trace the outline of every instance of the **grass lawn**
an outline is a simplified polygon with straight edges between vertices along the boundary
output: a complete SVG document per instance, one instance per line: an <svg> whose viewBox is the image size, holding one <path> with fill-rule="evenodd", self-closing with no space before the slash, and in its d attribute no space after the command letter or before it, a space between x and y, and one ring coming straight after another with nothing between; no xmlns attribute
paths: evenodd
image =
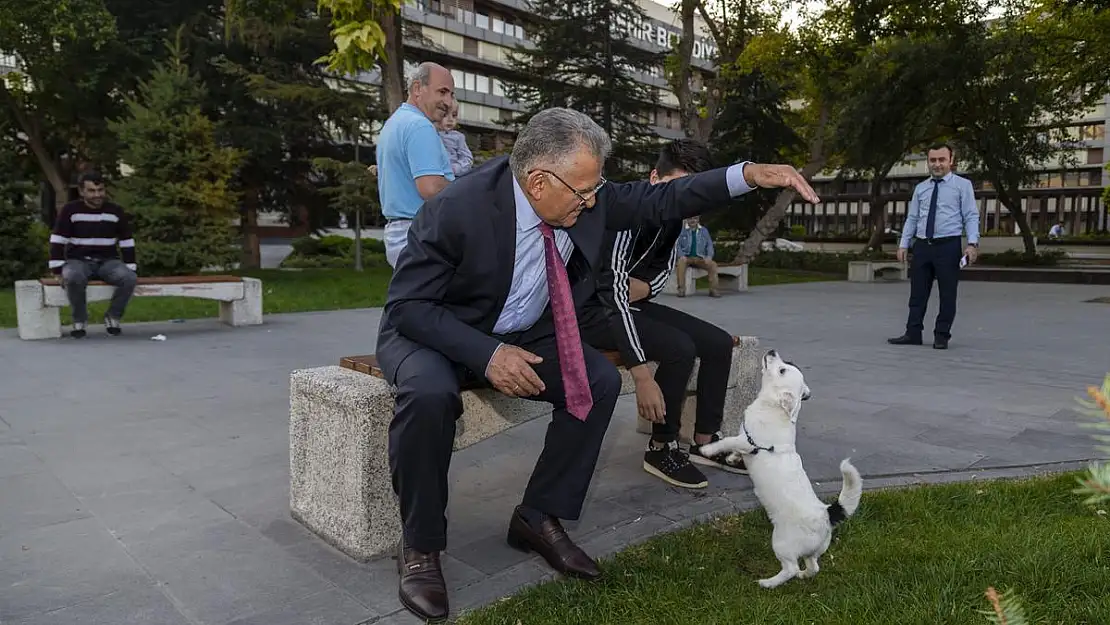
<svg viewBox="0 0 1110 625"><path fill-rule="evenodd" d="M464 625L614 624L769 625L897 625L986 624L984 590L991 585L1000 591L1013 589L1020 595L1032 622L1040 624L1099 625L1110 623L1110 517L1080 504L1081 497L1071 493L1076 474L1017 481L977 482L865 494L859 512L840 527L816 579L792 581L774 591L761 589L755 581L780 570L770 545L771 526L763 510L723 518L655 539L629 549L602 563L607 577L597 585L567 579L544 584L462 617Z"/></svg>
<svg viewBox="0 0 1110 625"><path fill-rule="evenodd" d="M264 295L264 314L270 314L375 307L383 305L392 270L385 264L366 268L361 274L351 270L329 269L311 269L299 271L272 270L252 270L233 273L259 278L263 281ZM178 297L163 298L151 297L137 297L129 304L126 322L157 321L211 317L218 317L218 304L212 301ZM837 279L826 274L770 269L753 268L750 273L751 285L762 285ZM0 294L0 328L14 328L17 324L14 293L13 289L1 289ZM98 324L108 306L107 302L90 303L89 321ZM62 309L62 324L70 323L69 311L68 307ZM699 288L709 288L703 279L699 283Z"/></svg>

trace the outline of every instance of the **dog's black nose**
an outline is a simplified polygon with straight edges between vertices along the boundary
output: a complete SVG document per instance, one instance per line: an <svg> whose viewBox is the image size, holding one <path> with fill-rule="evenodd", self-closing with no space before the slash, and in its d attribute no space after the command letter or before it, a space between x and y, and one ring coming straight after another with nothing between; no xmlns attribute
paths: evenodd
<svg viewBox="0 0 1110 625"><path fill-rule="evenodd" d="M777 356L777 352L773 349L772 349L767 352L766 356L769 357L775 357Z"/></svg>
<svg viewBox="0 0 1110 625"><path fill-rule="evenodd" d="M806 391L801 398L803 402L804 401L809 400L811 396L810 392Z"/></svg>

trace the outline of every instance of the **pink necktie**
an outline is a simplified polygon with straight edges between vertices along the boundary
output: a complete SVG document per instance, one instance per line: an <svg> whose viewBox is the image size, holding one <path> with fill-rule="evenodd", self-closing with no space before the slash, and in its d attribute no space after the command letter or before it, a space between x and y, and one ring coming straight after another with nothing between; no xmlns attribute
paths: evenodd
<svg viewBox="0 0 1110 625"><path fill-rule="evenodd" d="M547 279L549 295L553 314L558 357L565 395L567 411L581 421L585 421L594 403L589 385L576 315L565 265L556 247L553 230L550 225L540 222L539 227L544 239Z"/></svg>

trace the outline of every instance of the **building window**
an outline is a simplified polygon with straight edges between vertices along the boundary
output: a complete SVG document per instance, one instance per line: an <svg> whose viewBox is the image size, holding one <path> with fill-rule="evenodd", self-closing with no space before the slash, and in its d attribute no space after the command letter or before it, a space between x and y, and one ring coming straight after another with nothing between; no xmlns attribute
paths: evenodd
<svg viewBox="0 0 1110 625"><path fill-rule="evenodd" d="M1087 150L1087 164L1102 164L1104 156L1103 153L1103 148L1091 148Z"/></svg>
<svg viewBox="0 0 1110 625"><path fill-rule="evenodd" d="M490 25L490 18L488 15L481 13L477 13L476 18L475 25L480 28L489 30Z"/></svg>
<svg viewBox="0 0 1110 625"><path fill-rule="evenodd" d="M497 17L493 17L493 26L492 30L496 33L505 34L505 22Z"/></svg>
<svg viewBox="0 0 1110 625"><path fill-rule="evenodd" d="M490 93L490 79L486 76L476 75L476 81L475 90L482 93Z"/></svg>

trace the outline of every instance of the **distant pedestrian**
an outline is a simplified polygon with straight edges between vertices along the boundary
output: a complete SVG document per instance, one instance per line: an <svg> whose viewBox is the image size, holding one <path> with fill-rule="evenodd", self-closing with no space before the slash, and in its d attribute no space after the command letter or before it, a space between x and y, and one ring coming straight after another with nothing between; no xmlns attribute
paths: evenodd
<svg viewBox="0 0 1110 625"><path fill-rule="evenodd" d="M912 260L909 272L911 283L908 318L904 335L887 340L892 345L921 345L926 310L934 279L938 284L940 303L935 323L933 348L947 349L951 335L951 327L955 317L959 276L962 256L966 255L968 264L977 260L980 217L971 181L953 173L953 151L947 144L936 144L927 151L928 165L932 176L916 186L910 201L897 255L899 261L904 263L912 241ZM961 239L966 232L968 244L961 255Z"/></svg>

